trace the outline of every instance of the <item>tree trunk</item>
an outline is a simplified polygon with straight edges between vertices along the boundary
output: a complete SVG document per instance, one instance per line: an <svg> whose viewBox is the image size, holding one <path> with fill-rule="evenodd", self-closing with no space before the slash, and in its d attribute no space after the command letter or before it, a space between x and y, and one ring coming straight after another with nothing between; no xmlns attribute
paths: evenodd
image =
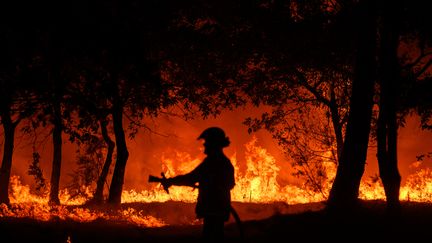
<svg viewBox="0 0 432 243"><path fill-rule="evenodd" d="M54 126L52 135L53 141L53 158L51 178L50 185L51 185L50 190L50 196L49 203L59 205L60 201L58 196L59 194L59 187L61 170L62 154L62 133L61 108L59 102L54 102L54 113L53 111L54 120L53 124Z"/></svg>
<svg viewBox="0 0 432 243"><path fill-rule="evenodd" d="M331 92L331 96L329 108L330 110L333 127L335 133L337 149L337 161L339 162L341 158L341 156L343 149L343 141L344 143L343 136L342 128L343 124L341 122L337 105L334 91L334 87L332 85Z"/></svg>
<svg viewBox="0 0 432 243"><path fill-rule="evenodd" d="M9 206L10 203L8 193L11 170L13 154L14 146L14 136L16 125L12 122L10 114L7 108L5 112L4 110L1 115L4 132L4 147L2 163L0 171L0 204L4 203Z"/></svg>
<svg viewBox="0 0 432 243"><path fill-rule="evenodd" d="M112 115L113 119L113 124L116 142L117 148L117 155L116 162L110 186L108 202L112 204L121 204L121 197L123 186L124 181L125 169L129 154L127 148L125 135L122 122L123 108L121 102L117 100L114 104Z"/></svg>
<svg viewBox="0 0 432 243"><path fill-rule="evenodd" d="M112 161L113 151L114 153L115 144L111 139L108 133L107 127L108 123L105 119L100 119L101 132L104 140L107 145L108 150L106 158L100 175L97 182L97 185L92 201L98 204L102 203L104 199L103 196L104 185L106 181Z"/></svg>
<svg viewBox="0 0 432 243"><path fill-rule="evenodd" d="M400 207L400 202L399 198L401 178L397 166L398 162L397 157L397 132L398 126L397 126L395 109L380 104L380 112L377 130L378 149L377 156L378 159L380 176L384 187L388 209L393 210L398 210ZM387 103L387 101L382 100L383 103Z"/></svg>
<svg viewBox="0 0 432 243"><path fill-rule="evenodd" d="M383 183L387 201L387 205L390 210L399 209L400 205L399 197L401 178L397 166L398 162L397 157L397 132L398 128L397 121L396 98L400 90L400 67L398 63L398 59L397 54L399 38L399 31L398 15L397 11L386 11L386 8L382 8L383 13L382 17L381 40L381 67L380 100L380 110L377 130L378 148L377 156L379 165L380 176Z"/></svg>
<svg viewBox="0 0 432 243"><path fill-rule="evenodd" d="M367 154L372 112L374 88L376 69L375 57L376 25L375 9L372 1L364 1L359 3L358 15L357 19L362 22L355 26L358 30L358 46L353 80L352 95L350 103L350 109L343 148L337 170L337 174L329 195L328 204L329 208L336 209L346 209L356 206L358 199L360 182L364 171L365 163Z"/></svg>

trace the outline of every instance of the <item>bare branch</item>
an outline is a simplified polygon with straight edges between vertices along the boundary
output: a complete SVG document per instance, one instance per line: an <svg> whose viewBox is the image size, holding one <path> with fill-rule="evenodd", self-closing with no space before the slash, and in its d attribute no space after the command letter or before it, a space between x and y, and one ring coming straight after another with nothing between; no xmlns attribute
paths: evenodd
<svg viewBox="0 0 432 243"><path fill-rule="evenodd" d="M426 52L426 54L423 50L421 53L413 62L403 66L403 68L407 68L408 69L413 67L419 64L422 60L430 55L432 55L432 51L430 52Z"/></svg>
<svg viewBox="0 0 432 243"><path fill-rule="evenodd" d="M126 113L123 113L123 114L131 123L131 124L140 128L143 128L147 130L151 133L164 137L169 137L169 135L160 133L156 131L155 131L143 123L139 122L138 122L132 118Z"/></svg>
<svg viewBox="0 0 432 243"><path fill-rule="evenodd" d="M303 87L304 87L316 97L316 99L327 106L330 106L330 101L328 100L324 97L317 91L316 87L311 86L307 81L305 76L304 75L304 74L297 70L295 70L295 72L301 83ZM320 81L319 84L321 83Z"/></svg>
<svg viewBox="0 0 432 243"><path fill-rule="evenodd" d="M432 57L422 68L417 74L416 72L416 78L420 77L423 73L427 71L432 64Z"/></svg>

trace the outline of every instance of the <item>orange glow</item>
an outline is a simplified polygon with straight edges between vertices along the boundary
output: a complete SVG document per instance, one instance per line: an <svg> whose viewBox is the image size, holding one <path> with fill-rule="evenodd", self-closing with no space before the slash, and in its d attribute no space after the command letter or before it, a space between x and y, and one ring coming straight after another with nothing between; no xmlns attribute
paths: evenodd
<svg viewBox="0 0 432 243"><path fill-rule="evenodd" d="M5 204L0 204L0 217L28 217L43 221L48 221L51 219L56 218L64 220L68 219L80 222L89 222L98 219L121 221L141 226L150 227L159 227L166 224L162 221L151 216L143 215L142 212L131 208L124 210L119 209L118 211L111 213L79 207L74 208L69 206L84 204L87 199L83 197L71 199L70 195L67 190L61 190L59 197L62 205L58 206L48 205L48 196L38 196L30 193L30 187L27 185L22 185L18 176L11 176L11 191L10 195L11 203L11 207L8 208Z"/></svg>
<svg viewBox="0 0 432 243"><path fill-rule="evenodd" d="M10 197L12 206L8 208L4 205L0 205L0 217L28 217L44 221L54 218L69 219L80 222L88 222L98 219L115 220L146 227L159 227L167 224L163 221L134 208L118 209L113 211L99 210L77 206L84 204L87 198L83 197L72 198L67 190L62 190L60 194L61 206L54 206L48 205L48 193L37 195L31 193L30 186L21 184L19 176L11 176L11 183ZM232 192L233 201L241 202L264 203L283 202L289 204L296 204L325 201L323 194L308 191L301 185L295 185L291 184L282 186L278 182L280 168L277 164L275 158L264 148L257 145L257 138L253 137L251 141L245 144L245 155L246 167L242 172L237 162L237 157L234 153L230 158L235 168L236 180L236 185ZM174 186L170 188L170 195L165 192L160 185L154 184L151 189L141 191L129 190L122 192L122 203L142 203L176 201L189 202L195 202L198 191L187 187L180 187ZM400 197L402 201L432 202L432 169L420 169L421 162L415 162L411 167L417 170L407 178L405 184L401 189ZM162 168L167 177L186 173L196 167L203 158L192 158L189 154L176 152L177 160L162 158ZM385 200L384 190L379 180L374 182L364 178L360 188L360 198L370 200L380 199ZM324 182L324 195L328 195L336 170L334 163L324 163L329 180ZM91 196L91 189L87 188L87 195Z"/></svg>

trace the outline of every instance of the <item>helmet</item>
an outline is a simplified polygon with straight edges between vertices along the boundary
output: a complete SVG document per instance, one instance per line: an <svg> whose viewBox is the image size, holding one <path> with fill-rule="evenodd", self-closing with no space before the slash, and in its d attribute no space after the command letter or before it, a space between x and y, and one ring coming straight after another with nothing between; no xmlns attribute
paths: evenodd
<svg viewBox="0 0 432 243"><path fill-rule="evenodd" d="M230 138L226 137L225 133L221 128L217 127L211 127L206 129L205 129L197 139L203 139L207 142L206 143L223 147L227 147L230 143L229 139Z"/></svg>

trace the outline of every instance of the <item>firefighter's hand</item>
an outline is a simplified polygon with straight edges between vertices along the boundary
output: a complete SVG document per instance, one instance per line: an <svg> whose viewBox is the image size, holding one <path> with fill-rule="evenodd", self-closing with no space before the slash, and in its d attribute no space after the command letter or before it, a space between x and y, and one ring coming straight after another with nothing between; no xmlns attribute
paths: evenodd
<svg viewBox="0 0 432 243"><path fill-rule="evenodd" d="M169 189L172 185L171 181L172 180L168 179L165 178L161 180L161 184L166 192L169 193Z"/></svg>
<svg viewBox="0 0 432 243"><path fill-rule="evenodd" d="M169 193L169 188L172 184L171 180L165 177L164 173L161 173L161 177L158 177L150 175L148 181L151 182L158 182L162 185L164 190L168 193Z"/></svg>

